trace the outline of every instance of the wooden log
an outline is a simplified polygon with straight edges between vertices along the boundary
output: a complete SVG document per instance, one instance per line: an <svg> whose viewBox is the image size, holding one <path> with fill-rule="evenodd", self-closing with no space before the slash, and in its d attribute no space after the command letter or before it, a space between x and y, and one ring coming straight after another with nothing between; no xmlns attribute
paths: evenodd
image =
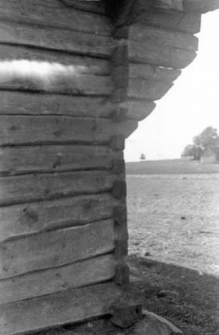
<svg viewBox="0 0 219 335"><path fill-rule="evenodd" d="M108 143L114 135L119 134L125 138L131 134L135 129L137 125L135 121L126 121L116 124L112 121L104 119L84 118L61 117L55 116L39 116L35 117L31 116L18 116L11 115L7 116L0 116L0 146L5 145L37 144L64 143L80 143L84 144L93 143Z"/></svg>
<svg viewBox="0 0 219 335"><path fill-rule="evenodd" d="M41 25L46 27L50 27L65 28L71 30L91 33L110 36L112 32L112 26L109 21L103 16L79 10L75 8L69 8L68 6L64 6L61 1L52 7L52 5L45 7L42 1L34 2L26 0L20 0L19 3L15 1L11 0L0 0L0 19L23 23L33 25Z"/></svg>
<svg viewBox="0 0 219 335"><path fill-rule="evenodd" d="M219 0L183 0L184 8L185 11L192 12L205 13L209 11L213 11L214 10L219 9Z"/></svg>
<svg viewBox="0 0 219 335"><path fill-rule="evenodd" d="M137 11L147 10L151 8L151 7L156 10L161 8L164 9L172 10L183 11L183 1L185 0L161 0L154 2L156 3L151 5L150 2L143 0L138 0L137 7Z"/></svg>
<svg viewBox="0 0 219 335"><path fill-rule="evenodd" d="M124 294L118 286L112 283L107 283L83 288L67 290L59 293L46 296L21 302L4 305L0 306L0 335L13 335L27 332L40 330L51 327L60 326L64 324L72 323L107 314L111 312L111 307L124 300Z"/></svg>
<svg viewBox="0 0 219 335"><path fill-rule="evenodd" d="M114 248L114 224L113 220L106 220L92 223L84 226L67 228L61 230L47 231L37 234L29 235L14 239L10 239L0 243L0 255L1 259L0 270L0 279L9 278L20 275L25 273L58 267L68 264L111 252Z"/></svg>
<svg viewBox="0 0 219 335"><path fill-rule="evenodd" d="M172 83L166 82L153 81L145 80L134 79L130 79L128 91L128 97L131 98L146 99L153 100L157 100L163 97L168 91L172 86Z"/></svg>
<svg viewBox="0 0 219 335"><path fill-rule="evenodd" d="M90 12L94 13L98 13L104 16L105 12L103 4L103 1L87 1L69 0L61 0L70 10L71 6L72 8L76 8L81 10ZM47 0L51 5L52 1L52 0ZM56 0L56 4L57 2L57 0ZM56 5L57 7L57 4Z"/></svg>
<svg viewBox="0 0 219 335"><path fill-rule="evenodd" d="M141 120L147 117L154 109L156 105L153 101L149 101L145 100L143 101L129 100L128 103L128 109L127 118Z"/></svg>
<svg viewBox="0 0 219 335"><path fill-rule="evenodd" d="M112 53L114 46L113 40L108 36L98 35L72 31L65 29L58 29L47 27L36 27L29 25L15 24L4 22L0 22L0 43L27 46L39 48L39 49L56 50L78 54L109 58Z"/></svg>
<svg viewBox="0 0 219 335"><path fill-rule="evenodd" d="M92 285L112 279L115 275L115 262L113 257L111 254L97 257L87 260L71 264L56 268L34 272L8 279L0 280L0 305L42 296L64 291L69 289Z"/></svg>
<svg viewBox="0 0 219 335"><path fill-rule="evenodd" d="M77 170L104 169L111 169L115 155L110 148L102 146L92 146L60 145L56 146L44 145L45 146L22 147L10 147L0 148L0 175L14 175L27 173L50 172L70 171ZM117 160L122 157L121 152L116 155Z"/></svg>
<svg viewBox="0 0 219 335"><path fill-rule="evenodd" d="M141 43L130 41L129 44L129 61L136 63L145 63L159 66L179 69L183 68L187 66L194 60L196 56L196 52L175 48L171 48L167 46L162 46L152 42L145 43Z"/></svg>
<svg viewBox="0 0 219 335"><path fill-rule="evenodd" d="M181 73L181 71L177 69L172 69L164 68L156 66L152 66L147 64L138 64L130 63L129 70L129 76L130 78L139 79L144 79L158 81L172 82L176 80L179 76Z"/></svg>
<svg viewBox="0 0 219 335"><path fill-rule="evenodd" d="M169 47L192 51L197 51L198 47L198 38L190 34L185 33L181 32L167 30L144 25L145 24L135 24L130 27L129 34L129 39L134 41L146 43L152 43Z"/></svg>
<svg viewBox="0 0 219 335"><path fill-rule="evenodd" d="M14 115L18 114L27 115L54 115L101 118L110 118L115 110L115 106L109 99L96 97L95 97L52 95L42 94L33 94L21 92L0 91L0 98L1 102L0 107L0 115ZM135 64L131 63L130 68L131 78L153 78L153 76L158 79L166 78L173 79L179 71L174 72L174 69L170 74L166 75L167 70L165 69L154 68L154 75L153 72L153 67L147 65ZM140 120L146 116L154 109L154 103L150 101L145 101L143 106L136 101L130 101L124 104L124 106L127 110L126 118Z"/></svg>
<svg viewBox="0 0 219 335"><path fill-rule="evenodd" d="M65 96L61 95L39 94L34 94L30 92L27 93L23 92L0 91L0 98L1 102L0 107L0 115L17 115L57 115L79 117L102 118L109 118L115 106L106 97L86 96Z"/></svg>
<svg viewBox="0 0 219 335"><path fill-rule="evenodd" d="M153 11L147 10L149 11L142 11L137 14L135 21L136 23L154 26L164 29L168 29L172 31L181 31L187 33L196 34L200 31L201 23L201 15L197 13L188 13L176 11L168 10L159 10Z"/></svg>
<svg viewBox="0 0 219 335"><path fill-rule="evenodd" d="M7 61L7 70L1 69L0 90L28 91L52 93L55 94L74 95L78 95L82 96L86 95L107 96L111 95L113 91L113 84L110 76L100 76L84 74L76 71L74 67L70 66L69 67L53 64L40 64L35 62L17 61L11 63ZM46 68L46 72L42 74L42 70ZM26 66L30 70L26 71Z"/></svg>
<svg viewBox="0 0 219 335"><path fill-rule="evenodd" d="M68 172L36 174L8 177L0 177L0 184L1 188L0 197L0 206L32 202L36 201L54 199L62 197L70 197L75 195L96 193L108 191L112 188L114 177L110 172L98 170L96 171L86 171Z"/></svg>
<svg viewBox="0 0 219 335"><path fill-rule="evenodd" d="M48 76L48 70L51 69L52 71L51 65L55 66L54 67L53 72L56 73L56 70L61 68L63 73L65 68L61 66L64 65L73 72L73 68L75 71L75 73L99 75L110 75L110 68L108 60L94 58L80 55L82 56L64 53L60 53L55 51L49 50L37 49L35 48L9 45L1 45L0 48L1 72L5 73L4 72L4 67L11 69L11 65L15 64L15 61L23 61L24 68L28 68L30 72L30 65L28 62L24 63L24 61L32 61L36 62L40 65L45 67L40 69L45 71ZM14 62L10 64L5 62ZM22 65L22 63L19 64Z"/></svg>
<svg viewBox="0 0 219 335"><path fill-rule="evenodd" d="M38 233L43 231L61 228L77 226L97 221L111 218L113 215L113 206L117 203L110 194L104 193L100 193L102 194L77 196L73 197L50 201L44 201L35 203L20 205L0 207L0 243L7 239L29 234Z"/></svg>

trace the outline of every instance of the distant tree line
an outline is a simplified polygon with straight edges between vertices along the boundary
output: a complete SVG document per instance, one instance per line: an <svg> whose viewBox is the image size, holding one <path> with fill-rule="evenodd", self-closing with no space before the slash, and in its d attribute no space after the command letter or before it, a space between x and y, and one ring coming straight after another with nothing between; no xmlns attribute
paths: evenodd
<svg viewBox="0 0 219 335"><path fill-rule="evenodd" d="M211 127L208 127L204 130L198 135L193 138L193 144L191 144L187 145L183 151L181 156L184 157L188 157L193 160L200 160L202 156L206 151L207 150L217 147L219 148L219 137L217 129L210 126Z"/></svg>

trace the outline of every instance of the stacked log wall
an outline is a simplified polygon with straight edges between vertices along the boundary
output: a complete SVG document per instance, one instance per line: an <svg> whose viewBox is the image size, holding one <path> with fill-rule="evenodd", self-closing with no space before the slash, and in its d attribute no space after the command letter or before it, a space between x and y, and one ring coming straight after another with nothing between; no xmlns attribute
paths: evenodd
<svg viewBox="0 0 219 335"><path fill-rule="evenodd" d="M5 335L19 334L83 320L108 313L117 300L123 297L121 285L128 282L128 269L125 262L127 251L127 227L125 197L125 176L123 155L124 139L136 128L138 116L143 114L142 105L136 104L137 114L129 113L126 100L126 118L119 123L115 115L118 107L113 98L116 90L111 74L111 57L115 47L111 22L100 12L93 13L93 4L69 8L68 3L57 0L22 0L18 2L10 0L0 0L0 7L0 155L0 258L0 334Z"/></svg>
<svg viewBox="0 0 219 335"><path fill-rule="evenodd" d="M139 0L131 18L112 24L105 14L103 1L53 0L0 0L0 156L0 222L0 335L13 335L79 321L109 313L112 307L125 299L121 287L128 283L129 273L126 263L128 234L127 223L125 171L123 153L125 139L137 128L137 122L148 116L155 107L155 102L166 94L180 74L182 69L190 64L196 56L198 41L195 34L199 32L201 13L207 10L203 0L161 0L152 8L148 8L146 1ZM211 0L208 9L214 9L217 1Z"/></svg>

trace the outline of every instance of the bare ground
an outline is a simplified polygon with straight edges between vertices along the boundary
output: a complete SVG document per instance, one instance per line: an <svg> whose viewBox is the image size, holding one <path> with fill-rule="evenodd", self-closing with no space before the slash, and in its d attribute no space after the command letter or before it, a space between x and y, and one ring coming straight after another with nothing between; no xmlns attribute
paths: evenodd
<svg viewBox="0 0 219 335"><path fill-rule="evenodd" d="M145 305L148 309L165 317L182 329L186 335L202 335L219 334L219 193L219 174L183 174L143 175L127 175L128 193L128 202L129 242L130 264L132 276L145 298Z"/></svg>

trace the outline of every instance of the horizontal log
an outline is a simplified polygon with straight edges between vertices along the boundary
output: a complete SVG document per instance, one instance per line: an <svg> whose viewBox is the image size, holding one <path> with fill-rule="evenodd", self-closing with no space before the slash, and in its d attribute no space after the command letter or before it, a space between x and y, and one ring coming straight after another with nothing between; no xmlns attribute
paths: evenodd
<svg viewBox="0 0 219 335"><path fill-rule="evenodd" d="M59 95L31 94L22 92L0 91L0 98L1 102L0 107L0 115L15 115L19 114L26 115L53 115L72 116L96 118L110 118L115 109L115 105L104 97L100 98L96 97L68 96ZM154 78L161 79L168 78L168 80L172 81L180 71L176 70L169 70L170 74L168 73L168 69L161 69L146 65L136 64L130 63L130 76L134 78ZM140 120L149 114L147 113L155 108L153 102L146 101L142 110L142 105L137 102L132 101L124 104L124 106L127 110L126 118Z"/></svg>
<svg viewBox="0 0 219 335"><path fill-rule="evenodd" d="M17 176L11 177L1 177L0 180L1 189L0 198L0 205L3 206L7 205L32 202L36 201L54 199L62 197L68 197L81 194L88 194L109 191L112 187L114 179L112 175L108 172L102 171L85 171L83 172L67 172L47 174Z"/></svg>
<svg viewBox="0 0 219 335"><path fill-rule="evenodd" d="M144 25L145 24L135 24L130 27L129 34L129 39L134 41L146 43L152 43L173 48L183 49L191 51L197 51L198 47L198 38L190 34L185 33L181 32L176 32Z"/></svg>
<svg viewBox="0 0 219 335"><path fill-rule="evenodd" d="M33 47L41 49L56 50L84 55L88 55L100 57L109 58L114 47L114 42L110 37L106 36L72 31L65 29L58 29L47 27L35 27L31 25L15 24L4 22L0 22L0 43Z"/></svg>
<svg viewBox="0 0 219 335"><path fill-rule="evenodd" d="M59 293L46 296L21 302L4 305L0 306L0 335L13 335L32 331L36 331L51 327L60 326L64 324L72 323L85 320L90 318L108 314L111 310L111 306L117 304L120 300L124 299L124 294L119 286L112 283L107 283L83 288L67 290Z"/></svg>
<svg viewBox="0 0 219 335"><path fill-rule="evenodd" d="M62 65L65 66L73 72L74 69L76 73L87 74L106 75L110 75L110 70L109 61L103 59L99 59L85 56L78 56L73 54L61 53L54 51L50 50L36 49L30 47L26 47L9 45L1 45L0 50L0 62L8 61L6 62L23 61L31 61L38 62L38 65L44 66L45 71L48 76L48 70L51 69L51 65L54 65L53 73L56 73L56 70L60 69L64 72ZM4 67L8 64L8 68L10 68L10 64L7 63L0 63L1 67L1 71L4 72ZM26 67L29 63L25 63ZM31 69L29 65L27 69ZM12 65L15 63L11 63Z"/></svg>
<svg viewBox="0 0 219 335"><path fill-rule="evenodd" d="M153 100L157 100L163 97L169 90L172 86L172 83L168 82L151 81L147 80L134 79L130 79L129 84L128 93L128 97L131 98L145 99Z"/></svg>
<svg viewBox="0 0 219 335"><path fill-rule="evenodd" d="M93 146L61 145L55 146L46 145L44 146L22 147L5 147L0 148L0 175L14 175L28 173L69 171L78 170L103 169L111 169L113 165L113 161L115 158L119 159L123 155L118 152L116 156L110 148L102 146Z"/></svg>
<svg viewBox="0 0 219 335"><path fill-rule="evenodd" d="M69 289L92 285L112 279L115 274L115 262L112 255L104 255L87 260L71 264L56 268L34 272L8 279L0 280L0 305L33 298L51 294L67 290Z"/></svg>
<svg viewBox="0 0 219 335"><path fill-rule="evenodd" d="M104 35L111 35L112 30L112 26L110 25L110 21L103 16L79 10L75 8L69 8L68 6L64 6L61 1L57 1L56 5L52 6L45 6L42 1L34 2L26 0L20 0L19 3L15 1L11 0L0 0L0 19L23 23L33 25L40 25L48 27L51 26L51 27L64 28L76 31L88 32L90 33Z"/></svg>
<svg viewBox="0 0 219 335"><path fill-rule="evenodd" d="M70 143L80 143L84 144L93 143L108 143L114 135L119 134L125 138L131 134L135 129L137 125L135 121L127 121L116 124L113 121L104 119L84 118L61 117L55 116L18 116L10 115L8 116L0 116L0 146L11 145L31 144Z"/></svg>
<svg viewBox="0 0 219 335"><path fill-rule="evenodd" d="M7 177L0 177L0 185L1 189L0 196L0 206L3 206L22 203L27 203L36 201L54 199L64 197L68 197L83 194L99 193L100 192L109 191L112 187L114 179L113 175L109 172L99 170L101 171L89 171L67 172L38 174Z"/></svg>
<svg viewBox="0 0 219 335"><path fill-rule="evenodd" d="M129 61L136 63L145 63L158 66L173 68L179 69L183 68L187 66L194 60L196 56L196 52L176 48L172 48L167 46L162 46L152 42L145 43L141 43L130 41L129 44Z"/></svg>
<svg viewBox="0 0 219 335"><path fill-rule="evenodd" d="M146 64L140 64L130 63L129 68L129 77L135 79L145 79L149 80L158 81L172 82L176 80L179 76L181 73L181 71L177 69L161 68L163 67L154 66Z"/></svg>
<svg viewBox="0 0 219 335"><path fill-rule="evenodd" d="M163 9L174 10L183 11L183 1L185 0L164 0L154 1L156 2L151 4L151 3L147 1L143 0L138 0L136 11L147 10L151 8L152 8L156 10L161 8Z"/></svg>
<svg viewBox="0 0 219 335"><path fill-rule="evenodd" d="M0 255L1 259L0 270L0 279L8 278L20 275L25 273L58 267L71 263L79 261L110 252L114 249L114 224L113 220L105 220L83 226L63 229L62 230L48 231L37 234L29 235L16 239L8 240L0 243Z"/></svg>
<svg viewBox="0 0 219 335"><path fill-rule="evenodd" d="M145 101L128 100L128 110L127 117L131 119L131 118L139 120L139 121L147 117L153 111L156 106L156 104L152 101L143 100Z"/></svg>
<svg viewBox="0 0 219 335"><path fill-rule="evenodd" d="M7 239L29 234L38 233L48 230L82 225L96 221L112 218L113 214L113 207L116 203L110 194L102 193L103 194L91 195L84 195L50 201L44 201L35 203L1 207L0 210L0 241L2 242Z"/></svg>
<svg viewBox="0 0 219 335"><path fill-rule="evenodd" d="M105 97L85 96L69 96L45 94L38 94L22 92L0 91L0 98L1 102L0 107L0 115L47 115L57 115L79 117L102 118L107 117L109 118L115 106Z"/></svg>
<svg viewBox="0 0 219 335"><path fill-rule="evenodd" d="M105 13L104 7L103 5L103 1L87 1L69 0L61 0L69 9L69 11L71 7L74 8L86 11L95 13L99 13L102 15L106 14ZM52 0L47 0L49 4L50 6L52 2ZM56 0L56 7L57 5L58 0ZM44 0L40 0L42 1Z"/></svg>
<svg viewBox="0 0 219 335"><path fill-rule="evenodd" d="M196 34L200 31L201 23L201 15L197 13L188 13L172 10L160 10L152 11L148 10L139 12L135 19L136 23L154 26L161 28L168 29L172 31L179 31L187 33Z"/></svg>
<svg viewBox="0 0 219 335"><path fill-rule="evenodd" d="M183 0L184 8L184 10L190 12L194 12L205 13L209 11L213 11L219 9L219 0Z"/></svg>
<svg viewBox="0 0 219 335"><path fill-rule="evenodd" d="M113 84L110 76L99 76L80 73L80 71L75 70L74 66L65 66L53 64L40 64L33 61L15 61L13 62L6 62L6 64L0 64L0 70L1 74L0 83L0 90L28 91L41 92L69 95L82 95L110 96L113 91Z"/></svg>

